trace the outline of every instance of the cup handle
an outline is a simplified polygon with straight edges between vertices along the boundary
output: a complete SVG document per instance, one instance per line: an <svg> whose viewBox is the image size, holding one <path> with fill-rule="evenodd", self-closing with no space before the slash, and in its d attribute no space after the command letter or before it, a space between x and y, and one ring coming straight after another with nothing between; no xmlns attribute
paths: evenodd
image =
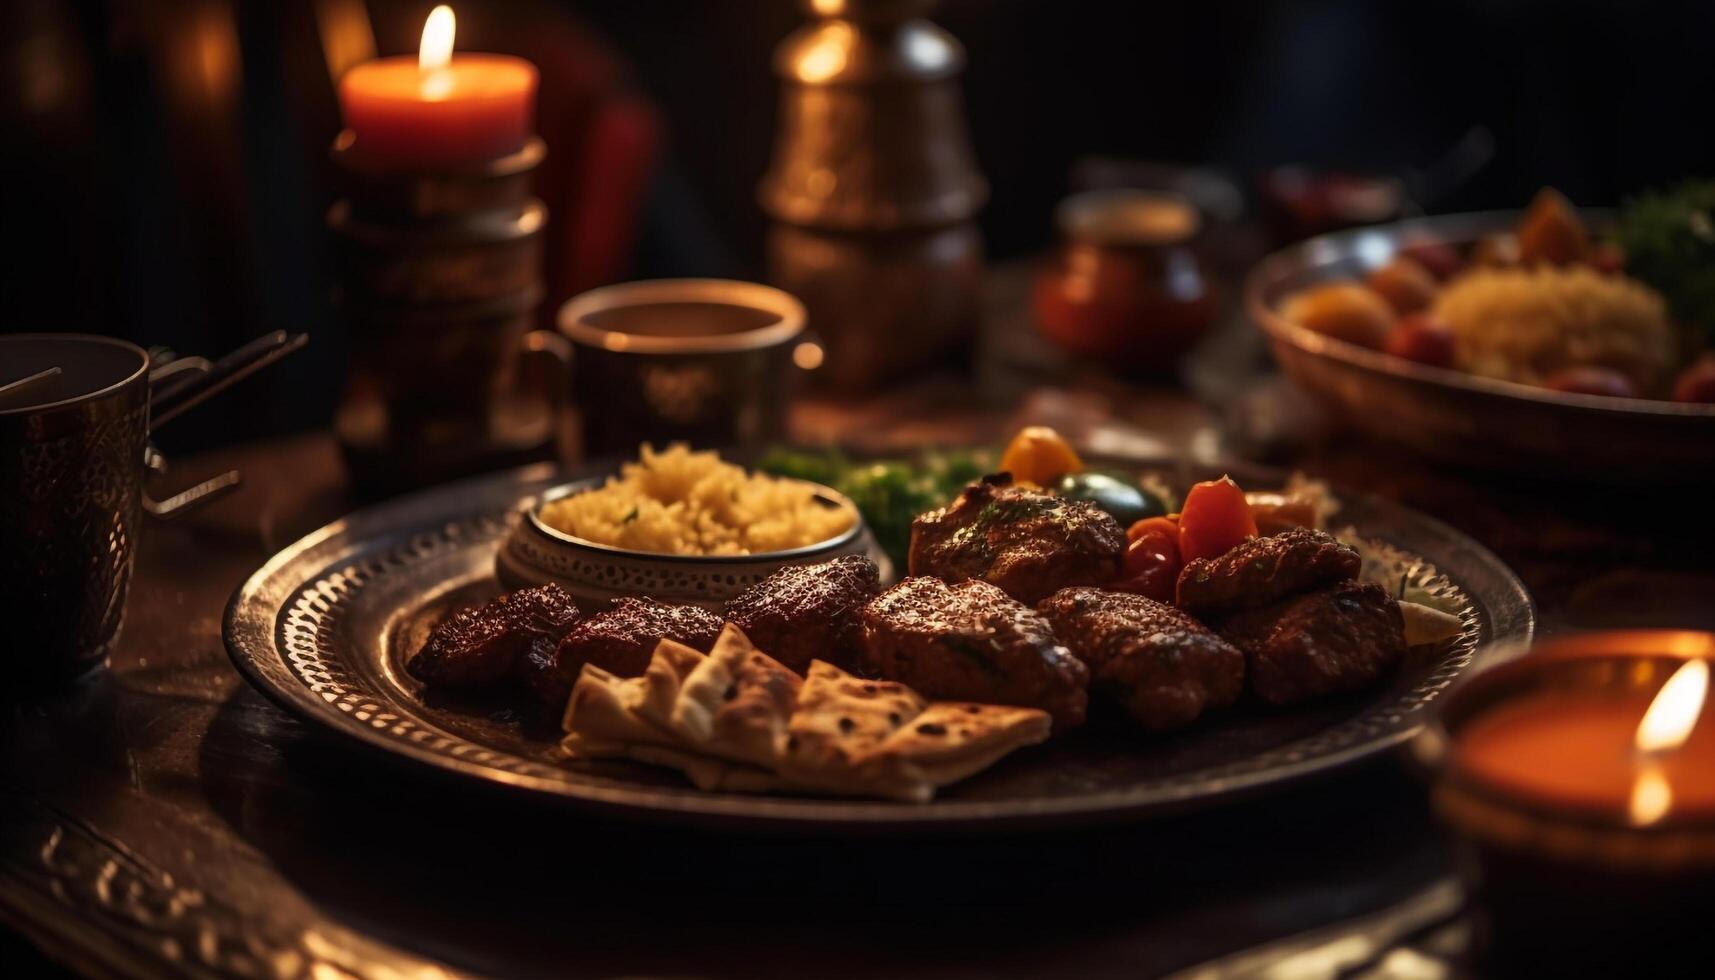
<svg viewBox="0 0 1715 980"><path fill-rule="evenodd" d="M564 383L550 385L547 394L550 410L557 416L562 415L569 406L570 372L573 364L574 350L569 340L557 333L549 330L534 330L525 334L522 341L524 356L528 359L540 359L548 362L551 370L558 370Z"/></svg>
<svg viewBox="0 0 1715 980"><path fill-rule="evenodd" d="M577 451L577 443L569 434L571 430L570 415L573 409L570 391L574 349L569 340L556 332L548 330L533 330L523 336L521 353L526 362L545 362L543 366L549 379L545 394L555 451L560 458L573 458Z"/></svg>
<svg viewBox="0 0 1715 980"><path fill-rule="evenodd" d="M142 504L146 514L159 519L171 519L188 512L205 503L221 496L240 485L243 479L237 471L228 471L157 502L146 491L142 495ZM161 474L167 469L164 457L151 446L146 450L145 467L150 473Z"/></svg>
<svg viewBox="0 0 1715 980"><path fill-rule="evenodd" d="M202 357L177 358L161 366L150 375L151 397L150 432L218 393L301 348L307 343L308 335L277 330L255 339L214 362Z"/></svg>
<svg viewBox="0 0 1715 980"><path fill-rule="evenodd" d="M161 386L187 374L205 374L213 368L212 362L203 357L193 356L189 357L176 357L150 371L148 381L153 392L158 392Z"/></svg>

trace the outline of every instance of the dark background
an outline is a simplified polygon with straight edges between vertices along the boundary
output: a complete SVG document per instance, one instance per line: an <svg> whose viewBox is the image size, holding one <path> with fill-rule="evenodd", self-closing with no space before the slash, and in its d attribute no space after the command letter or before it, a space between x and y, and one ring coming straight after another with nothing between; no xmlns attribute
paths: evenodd
<svg viewBox="0 0 1715 980"><path fill-rule="evenodd" d="M1522 205L1541 185L1556 186L1581 205L1610 205L1641 189L1715 171L1715 132L1698 97L1715 89L1715 4L1546 0L1405 4L1334 0L1160 4L1113 0L947 0L933 16L967 46L966 92L976 155L994 191L981 220L992 257L1029 256L1051 239L1050 213L1077 161L1093 156L1215 165L1250 190L1263 169L1288 162L1374 174L1409 174L1430 166L1474 127L1493 141L1493 154L1480 172L1422 204L1433 212ZM308 329L312 348L168 435L168 450L325 424L338 397L347 351L327 301L327 258L321 216L333 195L326 149L339 124L319 25L334 13L369 12L381 54L412 51L430 3L8 0L0 14L4 273L0 285L0 329L96 331L211 354L272 328ZM790 0L464 0L458 7L461 50L517 51L543 64L545 83L637 92L653 105L664 139L624 276L758 275L764 222L753 193L769 156L776 93L769 52L804 16ZM550 146L551 159L576 159L579 146Z"/></svg>

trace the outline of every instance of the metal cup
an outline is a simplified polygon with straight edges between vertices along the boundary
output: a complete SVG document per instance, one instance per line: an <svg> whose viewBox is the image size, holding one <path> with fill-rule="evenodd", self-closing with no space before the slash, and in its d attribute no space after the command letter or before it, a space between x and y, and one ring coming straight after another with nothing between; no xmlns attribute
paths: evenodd
<svg viewBox="0 0 1715 980"><path fill-rule="evenodd" d="M685 441L697 446L755 448L785 435L786 415L798 368L811 369L822 361L822 348L805 334L805 307L790 294L761 284L715 279L677 279L634 282L601 288L574 297L559 310L558 330L573 343L574 396L582 417L586 454L633 453L641 442Z"/></svg>
<svg viewBox="0 0 1715 980"><path fill-rule="evenodd" d="M151 358L142 348L122 340L88 335L17 335L0 338L0 631L9 681L27 685L76 677L104 661L119 633L143 510L163 516L237 482L231 474L158 504L145 498L144 483L150 465L148 443L151 381L208 369L202 358L171 363L151 373Z"/></svg>

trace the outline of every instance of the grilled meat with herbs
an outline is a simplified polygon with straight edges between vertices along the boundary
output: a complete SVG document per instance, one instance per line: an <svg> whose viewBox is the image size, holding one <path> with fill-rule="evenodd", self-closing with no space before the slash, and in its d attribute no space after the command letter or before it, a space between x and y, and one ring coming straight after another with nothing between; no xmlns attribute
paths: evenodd
<svg viewBox="0 0 1715 980"><path fill-rule="evenodd" d="M1304 528L1291 528L1269 536L1248 539L1218 557L1193 559L1182 568L1177 581L1177 606L1208 622L1241 610L1271 604L1292 595L1358 576L1362 560L1357 552L1325 532Z"/></svg>
<svg viewBox="0 0 1715 980"><path fill-rule="evenodd" d="M609 608L589 616L568 632L555 648L540 655L533 647L521 666L526 684L543 704L553 710L563 706L584 664L591 663L621 677L634 677L643 674L660 639L670 639L706 653L721 631L722 618L698 606L665 603L649 598L624 597L613 600Z"/></svg>
<svg viewBox="0 0 1715 980"><path fill-rule="evenodd" d="M1088 669L1059 642L1046 619L989 583L972 580L952 585L933 577L909 577L870 602L863 611L864 630L863 671L883 679L897 681L930 698L1041 708L1051 714L1056 731L1082 724L1086 710Z"/></svg>
<svg viewBox="0 0 1715 980"><path fill-rule="evenodd" d="M502 595L481 606L461 610L438 625L423 648L407 665L407 671L420 681L436 687L465 688L488 686L515 678L521 661L534 653L550 654L567 632L577 623L580 613L572 598L557 586L550 584Z"/></svg>
<svg viewBox="0 0 1715 980"><path fill-rule="evenodd" d="M730 601L726 608L726 620L738 626L757 647L794 671L804 674L812 660L821 659L847 670L854 669L862 647L863 607L880 593L879 572L874 562L863 556L845 556L824 563L783 567Z"/></svg>
<svg viewBox="0 0 1715 980"><path fill-rule="evenodd" d="M1010 475L1002 473L971 484L947 507L923 514L913 523L909 560L910 575L933 576L951 582L982 580L994 585L1021 602L1034 603L1060 589L1078 585L1100 585L1118 577L1127 541L1123 530L1113 517L1089 501L1076 501L1012 484Z"/></svg>
<svg viewBox="0 0 1715 980"><path fill-rule="evenodd" d="M1146 730L1165 731L1190 725L1207 710L1231 705L1244 690L1245 657L1237 648L1179 609L1139 595L1081 587L1061 590L1036 606L1071 650L1091 671L1091 693L1118 703Z"/></svg>
<svg viewBox="0 0 1715 980"><path fill-rule="evenodd" d="M1241 611L1222 622L1219 633L1245 653L1249 688L1262 700L1275 705L1289 705L1318 696L1355 690L1373 682L1403 659L1406 650L1401 610L1395 599L1379 586L1347 580L1267 606Z"/></svg>

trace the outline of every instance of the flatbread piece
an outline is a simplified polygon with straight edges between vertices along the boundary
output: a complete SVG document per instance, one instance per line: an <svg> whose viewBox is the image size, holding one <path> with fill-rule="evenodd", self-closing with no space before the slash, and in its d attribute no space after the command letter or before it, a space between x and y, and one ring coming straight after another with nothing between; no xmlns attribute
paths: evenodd
<svg viewBox="0 0 1715 980"><path fill-rule="evenodd" d="M787 726L803 682L798 675L754 647L738 627L727 624L708 654L684 681L672 713L672 727L688 745L700 752L773 770L781 757Z"/></svg>

